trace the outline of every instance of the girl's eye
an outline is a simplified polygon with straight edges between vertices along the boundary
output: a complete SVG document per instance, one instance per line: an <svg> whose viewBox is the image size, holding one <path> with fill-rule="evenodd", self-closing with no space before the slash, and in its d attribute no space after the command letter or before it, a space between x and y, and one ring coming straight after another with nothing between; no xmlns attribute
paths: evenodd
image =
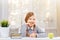
<svg viewBox="0 0 60 40"><path fill-rule="evenodd" d="M34 18L33 20L35 20Z"/></svg>
<svg viewBox="0 0 60 40"><path fill-rule="evenodd" d="M31 21L31 18L30 19Z"/></svg>

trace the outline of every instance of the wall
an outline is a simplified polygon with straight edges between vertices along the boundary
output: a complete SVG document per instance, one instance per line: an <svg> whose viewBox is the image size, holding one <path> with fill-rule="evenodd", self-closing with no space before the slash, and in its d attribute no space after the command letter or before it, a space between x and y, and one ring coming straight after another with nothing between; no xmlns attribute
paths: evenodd
<svg viewBox="0 0 60 40"><path fill-rule="evenodd" d="M57 0L57 28L58 36L60 36L60 0Z"/></svg>
<svg viewBox="0 0 60 40"><path fill-rule="evenodd" d="M8 0L0 0L0 20L7 19L8 19Z"/></svg>

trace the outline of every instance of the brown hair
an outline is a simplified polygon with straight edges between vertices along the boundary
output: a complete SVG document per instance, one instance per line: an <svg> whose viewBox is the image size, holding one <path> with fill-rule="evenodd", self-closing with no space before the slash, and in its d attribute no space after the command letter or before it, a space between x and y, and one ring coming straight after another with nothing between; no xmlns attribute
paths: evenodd
<svg viewBox="0 0 60 40"><path fill-rule="evenodd" d="M27 21L29 18L30 17L34 15L34 13L32 12L28 12L25 18L25 22L27 23Z"/></svg>

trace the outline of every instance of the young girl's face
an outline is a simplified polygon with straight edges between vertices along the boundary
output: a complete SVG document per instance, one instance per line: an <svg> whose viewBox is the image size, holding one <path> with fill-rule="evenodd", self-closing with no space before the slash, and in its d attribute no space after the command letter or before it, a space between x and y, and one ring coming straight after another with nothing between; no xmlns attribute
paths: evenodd
<svg viewBox="0 0 60 40"><path fill-rule="evenodd" d="M27 22L30 26L36 25L35 24L35 20L36 20L34 15L30 17L29 18Z"/></svg>

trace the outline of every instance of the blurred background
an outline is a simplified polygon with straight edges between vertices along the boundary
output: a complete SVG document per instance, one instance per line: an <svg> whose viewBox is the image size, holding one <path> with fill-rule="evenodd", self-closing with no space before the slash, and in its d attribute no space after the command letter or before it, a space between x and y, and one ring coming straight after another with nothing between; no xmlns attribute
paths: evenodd
<svg viewBox="0 0 60 40"><path fill-rule="evenodd" d="M36 22L39 27L45 28L47 33L54 33L55 36L60 36L60 0L0 0L0 21L6 19L9 21L11 29L12 27L17 28L21 28L21 25L25 23L24 20L24 16L25 18L26 13L31 11L35 13L37 20Z"/></svg>

